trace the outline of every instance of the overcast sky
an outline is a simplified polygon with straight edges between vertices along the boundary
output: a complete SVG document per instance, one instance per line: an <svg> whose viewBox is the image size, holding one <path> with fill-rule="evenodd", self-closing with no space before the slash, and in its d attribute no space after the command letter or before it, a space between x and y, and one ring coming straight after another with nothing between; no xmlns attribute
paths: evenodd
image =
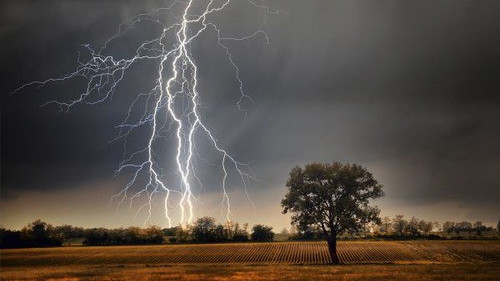
<svg viewBox="0 0 500 281"><path fill-rule="evenodd" d="M193 44L192 52L200 68L200 93L203 119L230 154L243 163L249 163L260 181L252 184L248 191L256 208L247 199L239 182L231 180L229 190L234 221L271 224L277 229L289 226L289 218L281 214L280 202L286 190L284 185L291 167L312 162L355 162L367 167L385 188L386 197L375 202L385 215L401 214L435 220L480 220L495 225L500 215L500 184L498 178L500 165L500 1L330 1L269 1L270 8L281 13L266 16L245 1L234 0L227 10L214 18L224 34L234 36L267 27L270 43L260 36L248 41L228 44L253 103L246 102L247 115L237 110L238 87L227 59L216 44L213 33L207 32ZM113 177L122 156L122 142L108 143L119 134L115 127L126 115L130 101L152 84L155 68L146 63L135 66L118 87L115 99L96 106L78 105L66 113L58 113L58 107L39 107L53 98L68 99L78 96L86 85L80 80L27 88L14 94L9 92L26 82L60 76L74 70L82 43L98 48L115 33L119 24L138 14L169 5L168 1L16 1L0 2L1 74L1 226L18 228L39 217L54 224L115 227L142 224L145 215L109 202L111 197L123 187L126 177ZM196 203L195 217L209 215L222 219L219 177L213 165L200 165L199 172L207 181L197 193L200 201ZM126 56L142 38L158 34L158 26L142 24L111 46L109 51L118 56ZM164 225L160 206L156 206L153 223ZM131 144L145 140L140 134L131 139ZM200 154L204 155L204 140L200 137ZM167 162L163 168L172 169Z"/></svg>

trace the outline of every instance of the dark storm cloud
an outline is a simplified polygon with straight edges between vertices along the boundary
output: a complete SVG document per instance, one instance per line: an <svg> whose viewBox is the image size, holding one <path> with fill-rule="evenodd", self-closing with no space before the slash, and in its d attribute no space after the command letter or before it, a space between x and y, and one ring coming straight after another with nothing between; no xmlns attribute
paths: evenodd
<svg viewBox="0 0 500 281"><path fill-rule="evenodd" d="M471 206L485 206L494 213L498 211L496 199L500 191L496 176L500 163L500 135L498 130L500 123L500 79L500 35L495 31L500 25L497 15L500 5L492 2L394 2L345 1L322 3L326 5L288 5L287 15L293 20L276 20L271 37L275 46L259 63L259 69L271 69L270 75L262 79L269 88L260 92L264 101L256 105L261 107L256 114L261 116L252 129L257 132L257 139L247 135L241 138L238 151L255 142L259 143L263 162L269 162L267 169L275 163L284 167L299 163L337 159L345 161L358 161L367 165L385 167L377 170L387 180L387 196L401 199L409 203L422 204L449 200ZM276 185L283 184L283 177L270 173L276 180Z"/></svg>
<svg viewBox="0 0 500 281"><path fill-rule="evenodd" d="M58 97L75 97L83 88L81 81L74 83L66 83L62 86L40 88L34 87L15 94L8 93L26 82L59 76L72 70L75 66L78 51L82 51L80 45L90 42L102 43L108 35L113 33L119 23L132 16L127 13L134 7L115 9L114 3L46 1L42 2L30 1L3 1L1 11L2 25L1 32L3 45L2 53L2 189L12 193L28 190L48 191L69 186L77 186L82 182L91 182L98 178L109 178L116 166L117 153L104 147L116 131L112 130L121 111L112 107L91 109L80 107L66 114L57 114L54 108L40 108L41 104Z"/></svg>
<svg viewBox="0 0 500 281"><path fill-rule="evenodd" d="M277 16L268 16L267 25L271 42L269 46L259 39L230 45L254 104L250 104L247 118L236 110L237 86L220 50L216 48L209 34L194 46L195 56L200 65L200 84L204 86L203 112L218 138L232 154L244 162L250 162L264 185L253 187L255 192L281 188L291 166L316 161L340 161L358 162L374 170L385 186L388 199L396 199L411 205L450 201L476 208L483 208L495 215L500 211L495 201L500 195L497 173L500 169L500 35L500 2L492 1L272 1L271 5L285 12ZM2 105L2 187L18 191L37 189L70 188L82 182L110 178L120 158L120 145L105 146L117 133L112 129L125 115L127 98L93 108L80 106L66 114L56 115L53 110L37 107L51 97L77 94L82 85L77 82L40 89L32 88L19 95L8 96L7 92L27 81L55 76L72 70L79 45L83 43L101 43L114 32L117 25L134 15L160 5L156 2L121 2L55 1L33 2L12 1L2 3ZM246 11L237 5L216 19L227 26L226 33L232 36L242 29L258 28L263 19L257 14L237 14ZM152 73L145 69L133 70L128 83L119 88L120 96L129 96L148 87ZM218 178L208 170L209 190L216 190ZM151 27L143 36L156 31Z"/></svg>

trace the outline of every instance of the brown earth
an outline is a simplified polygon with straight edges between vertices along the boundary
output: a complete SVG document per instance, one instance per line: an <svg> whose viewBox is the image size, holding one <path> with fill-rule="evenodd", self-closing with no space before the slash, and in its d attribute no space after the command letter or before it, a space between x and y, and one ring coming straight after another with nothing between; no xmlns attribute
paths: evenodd
<svg viewBox="0 0 500 281"><path fill-rule="evenodd" d="M338 245L340 260L344 265L336 266L330 265L326 242L293 242L175 245L135 246L82 247L39 248L35 249L9 249L0 251L0 271L2 280L368 280L499 280L500 272L500 241L341 241Z"/></svg>

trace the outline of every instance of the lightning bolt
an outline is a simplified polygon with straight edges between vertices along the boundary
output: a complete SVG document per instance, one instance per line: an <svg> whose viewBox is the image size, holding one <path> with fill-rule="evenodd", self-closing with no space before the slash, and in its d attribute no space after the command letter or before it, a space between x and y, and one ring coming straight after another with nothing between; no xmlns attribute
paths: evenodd
<svg viewBox="0 0 500 281"><path fill-rule="evenodd" d="M120 206L127 199L131 208L137 198L146 197L145 203L138 208L136 215L143 210L147 211L145 224L151 220L154 199L159 195L163 195L164 216L169 227L173 224L172 212L179 210L179 224L192 223L194 212L193 201L197 199L193 192L192 181L202 184L195 171L195 158L199 158L196 146L196 136L203 134L220 157L221 179L221 204L224 208L225 217L229 221L231 217L231 206L227 186L230 169L234 169L241 181L245 194L252 205L247 186L256 179L248 166L238 161L223 148L210 129L204 122L200 110L199 70L191 51L192 43L209 30L215 32L218 46L224 51L228 62L234 71L234 77L239 86L239 96L236 106L246 115L246 111L242 105L245 100L253 102L251 98L246 92L239 68L225 42L247 40L261 36L269 43L266 20L262 29L239 37L224 37L220 28L210 19L211 15L222 11L231 4L231 0L215 1L188 0L190 1L173 1L169 6L136 16L128 22L120 25L116 33L106 41L97 52L89 44L81 45L90 55L88 60L84 61L78 56L78 65L75 71L62 76L41 81L35 81L22 85L16 92L33 85L43 86L49 83L54 83L82 77L87 80L86 89L75 99L66 101L50 100L42 106L55 105L65 112L78 104L96 105L112 99L118 85L125 79L125 75L131 66L143 61L158 61L156 82L148 93L140 93L130 105L126 118L116 127L119 131L118 136L111 141L123 141L123 156L115 175L127 174L130 178L121 190L111 198L118 201ZM132 57L119 59L114 56L105 54L110 44L144 21L161 26L161 34L157 37L141 42ZM167 177L161 164L163 158L157 152L154 146L172 136L175 140L175 172L180 179L179 183ZM150 126L150 132L144 148L129 153L127 144L129 135L143 126ZM280 13L251 0L240 0L260 10L264 16ZM172 22L166 24L159 15L168 14ZM179 200L172 200L173 195L177 196ZM133 117L139 111L140 118Z"/></svg>

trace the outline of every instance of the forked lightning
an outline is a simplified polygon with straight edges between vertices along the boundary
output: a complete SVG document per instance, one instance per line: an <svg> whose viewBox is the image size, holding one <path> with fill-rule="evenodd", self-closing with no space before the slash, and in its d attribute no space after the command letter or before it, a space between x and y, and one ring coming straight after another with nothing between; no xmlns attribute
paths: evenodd
<svg viewBox="0 0 500 281"><path fill-rule="evenodd" d="M196 173L195 160L198 156L196 144L197 139L204 136L219 155L221 172L221 198L226 219L230 221L231 211L230 198L226 187L230 171L234 169L241 181L246 196L250 200L247 190L248 182L256 180L249 171L248 167L239 162L222 147L208 126L204 123L200 110L200 95L204 94L199 84L199 71L191 51L192 43L204 33L209 32L216 34L218 46L226 53L227 62L234 70L234 79L240 85L236 105L244 114L243 101L252 99L245 92L239 69L228 47L224 42L246 40L257 37L262 37L269 42L265 27L250 34L245 34L240 37L225 37L219 27L210 19L211 15L221 12L236 0L210 1L191 0L187 1L175 1L165 8L160 8L148 13L138 15L129 22L120 25L117 32L105 42L99 50L95 50L88 44L82 46L90 53L89 60L78 59L78 66L75 71L60 77L27 83L14 91L19 91L31 85L43 85L82 77L87 80L86 89L76 99L64 101L58 100L49 101L44 105L57 105L62 111L66 111L76 104L85 104L92 105L111 100L119 83L126 79L125 73L134 65L144 61L158 61L155 83L148 93L139 93L129 107L127 116L123 122L117 126L119 133L116 139L124 142L123 159L115 173L129 175L130 179L119 193L112 197L121 204L128 199L131 207L135 200L141 197L147 198L137 211L147 210L145 223L150 222L153 210L153 202L157 195L163 194L164 215L169 228L174 224L173 210L178 210L179 216L177 221L181 224L191 223L194 215L193 202L196 198L192 190L193 181L201 182ZM162 27L159 36L140 43L133 56L119 59L112 55L106 54L110 45L139 24L146 21ZM159 155L155 147L158 142L165 141L165 133L170 133L175 139L175 159L176 167L164 167L165 159L169 155ZM127 139L132 132L144 126L150 126L150 132L143 148L132 152L127 151ZM278 13L272 11L266 6L250 0L239 0L260 11L265 15ZM178 180L168 176L163 171L175 168ZM134 118L139 111L140 118ZM159 16L167 17L170 22Z"/></svg>

